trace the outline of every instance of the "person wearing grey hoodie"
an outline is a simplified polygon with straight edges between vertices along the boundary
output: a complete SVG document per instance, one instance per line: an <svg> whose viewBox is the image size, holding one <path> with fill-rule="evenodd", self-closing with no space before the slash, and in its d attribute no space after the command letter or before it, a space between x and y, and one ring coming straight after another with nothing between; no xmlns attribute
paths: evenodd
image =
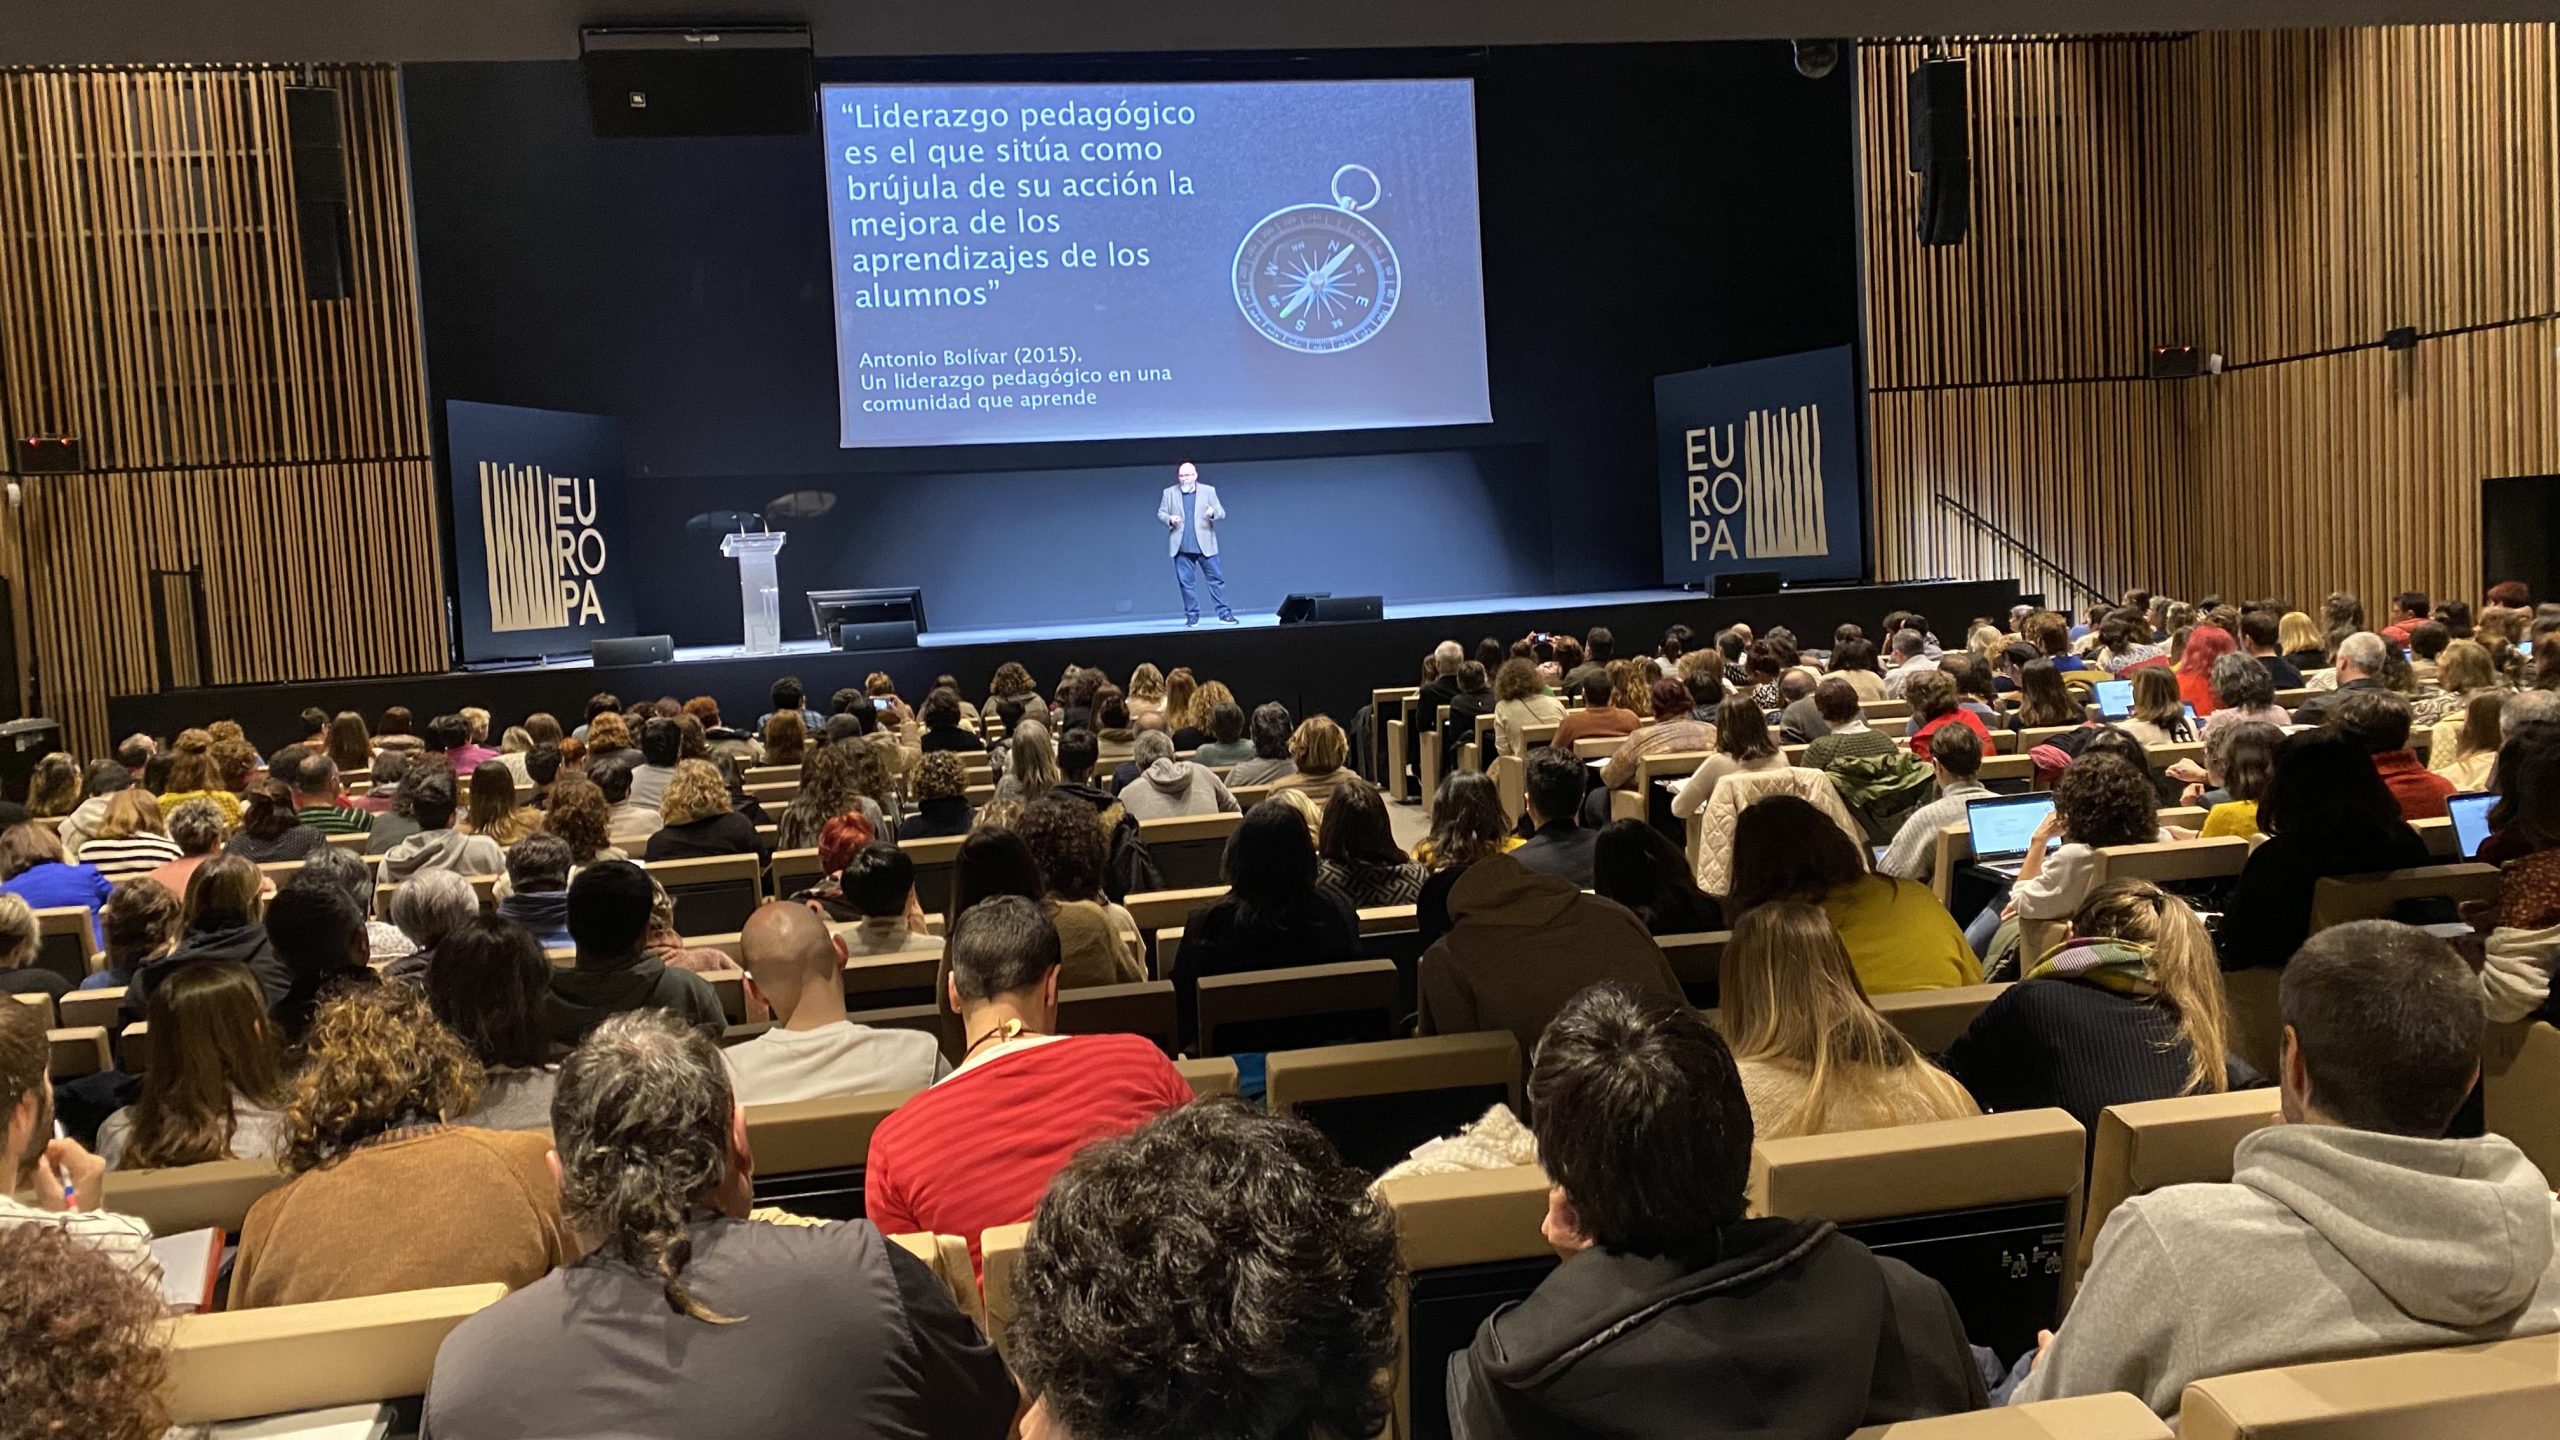
<svg viewBox="0 0 2560 1440"><path fill-rule="evenodd" d="M1139 768L1137 776L1117 794L1126 812L1139 820L1238 812L1242 806L1209 767L1177 758L1170 735L1160 730L1150 730L1137 735L1132 760Z"/></svg>
<svg viewBox="0 0 2560 1440"><path fill-rule="evenodd" d="M2008 1399L2014 1404L2122 1389L2174 1419L2189 1382L2243 1371L2560 1332L2559 1210L2546 1177L2505 1137L2443 1138L2476 1080L2485 1024L2479 984L2461 959L2425 932L2384 920L2325 929L2294 954L2282 977L2281 1123L2239 1142L2231 1183L2174 1186L2124 1202L2107 1220L2065 1324Z"/></svg>
<svg viewBox="0 0 2560 1440"><path fill-rule="evenodd" d="M425 869L446 869L468 876L501 874L505 867L505 851L491 838L451 828L457 799L450 776L438 770L408 781L403 799L419 829L390 847L384 854L382 878L396 884Z"/></svg>

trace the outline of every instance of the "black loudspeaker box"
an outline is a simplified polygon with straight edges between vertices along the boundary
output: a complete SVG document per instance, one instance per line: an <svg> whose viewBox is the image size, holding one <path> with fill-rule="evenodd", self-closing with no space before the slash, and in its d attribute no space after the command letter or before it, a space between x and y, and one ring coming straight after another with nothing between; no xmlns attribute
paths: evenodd
<svg viewBox="0 0 2560 1440"><path fill-rule="evenodd" d="M670 634L594 640L591 645L592 661L598 666L621 666L669 662L672 658L673 648Z"/></svg>
<svg viewBox="0 0 2560 1440"><path fill-rule="evenodd" d="M1782 581L1780 572L1769 570L1721 572L1713 577L1713 597L1718 598L1774 595L1780 592Z"/></svg>
<svg viewBox="0 0 2560 1440"><path fill-rule="evenodd" d="M840 623L830 627L829 637L832 648L839 651L865 651L913 648L917 643L919 631L913 619L901 620L878 620Z"/></svg>
<svg viewBox="0 0 2560 1440"><path fill-rule="evenodd" d="M1925 59L1907 78L1909 166L1922 180L1916 230L1921 245L1950 246L1963 242L1969 230L1969 152L1967 106L1967 63L1957 58Z"/></svg>
<svg viewBox="0 0 2560 1440"><path fill-rule="evenodd" d="M644 27L589 28L581 34L581 67L594 134L604 138L787 135L807 134L814 118L813 61L808 30L801 26L743 26L731 28Z"/></svg>
<svg viewBox="0 0 2560 1440"><path fill-rule="evenodd" d="M1376 621L1382 618L1382 597L1374 595L1358 596L1325 595L1316 598L1309 617L1310 622L1329 623L1359 621Z"/></svg>
<svg viewBox="0 0 2560 1440"><path fill-rule="evenodd" d="M1330 596L1330 592L1292 592L1285 597L1277 613L1278 621L1283 624L1303 623L1311 618L1317 602Z"/></svg>
<svg viewBox="0 0 2560 1440"><path fill-rule="evenodd" d="M284 91L297 240L306 297L313 300L340 300L352 295L353 257L339 105L336 90L323 86L289 86Z"/></svg>
<svg viewBox="0 0 2560 1440"><path fill-rule="evenodd" d="M43 756L62 750L62 732L58 722L43 718L27 718L0 724L0 796L21 804L27 800L33 768Z"/></svg>

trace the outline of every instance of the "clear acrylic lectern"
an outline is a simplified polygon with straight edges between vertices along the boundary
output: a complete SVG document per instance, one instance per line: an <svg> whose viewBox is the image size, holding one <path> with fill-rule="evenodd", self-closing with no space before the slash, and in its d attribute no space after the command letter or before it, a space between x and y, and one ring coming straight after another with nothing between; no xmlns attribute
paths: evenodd
<svg viewBox="0 0 2560 1440"><path fill-rule="evenodd" d="M743 653L751 655L774 654L780 650L780 614L776 559L787 538L785 532L761 531L729 534L720 542L723 554L738 561L743 622Z"/></svg>

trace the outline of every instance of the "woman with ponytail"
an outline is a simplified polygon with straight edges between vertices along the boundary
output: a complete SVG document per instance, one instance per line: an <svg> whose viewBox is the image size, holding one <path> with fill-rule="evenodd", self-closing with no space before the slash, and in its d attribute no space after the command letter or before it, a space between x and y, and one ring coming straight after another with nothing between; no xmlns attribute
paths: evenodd
<svg viewBox="0 0 2560 1440"><path fill-rule="evenodd" d="M729 1075L716 1044L661 1009L617 1014L598 1025L562 1065L551 1109L560 1199L584 1258L470 1317L441 1344L426 1400L425 1429L442 1440L502 1440L541 1435L712 1435L747 1429L761 1440L890 1434L992 1440L1007 1434L1019 1405L1015 1383L977 1326L962 1318L941 1281L870 1224L791 1224L749 1220L754 1168ZM767 913L749 927L763 940L791 929ZM805 911L797 921L825 937Z"/></svg>
<svg viewBox="0 0 2560 1440"><path fill-rule="evenodd" d="M1987 1112L2062 1107L2094 1135L2099 1113L2112 1105L2256 1086L2266 1081L2229 1050L2221 975L2211 938L2189 904L2148 881L2126 880L2098 886L2074 913L2070 935L1977 1016L1942 1059Z"/></svg>
<svg viewBox="0 0 2560 1440"><path fill-rule="evenodd" d="M225 845L225 851L259 864L306 859L327 844L326 837L316 828L301 822L293 792L285 782L271 777L253 783L242 797L243 811L239 829Z"/></svg>

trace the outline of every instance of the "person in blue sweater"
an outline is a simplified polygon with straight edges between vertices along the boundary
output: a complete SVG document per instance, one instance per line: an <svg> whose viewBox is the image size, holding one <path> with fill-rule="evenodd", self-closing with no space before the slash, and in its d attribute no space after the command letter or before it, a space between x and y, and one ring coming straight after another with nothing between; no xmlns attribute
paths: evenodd
<svg viewBox="0 0 2560 1440"><path fill-rule="evenodd" d="M0 893L16 894L35 910L80 906L89 912L94 934L97 912L112 891L112 885L94 866L70 862L54 829L24 820L0 833Z"/></svg>

